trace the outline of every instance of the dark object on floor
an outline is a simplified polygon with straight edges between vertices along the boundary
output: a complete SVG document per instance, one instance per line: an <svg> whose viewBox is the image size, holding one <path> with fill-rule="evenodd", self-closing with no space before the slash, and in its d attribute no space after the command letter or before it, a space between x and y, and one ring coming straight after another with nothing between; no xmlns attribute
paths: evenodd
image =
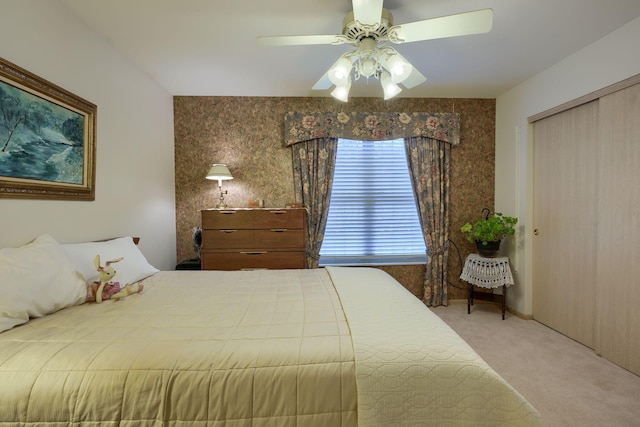
<svg viewBox="0 0 640 427"><path fill-rule="evenodd" d="M200 259L198 258L191 258L193 259L189 259L182 261L176 265L175 270L201 270L201 266Z"/></svg>
<svg viewBox="0 0 640 427"><path fill-rule="evenodd" d="M194 227L192 230L192 235L193 247L196 252L197 252L199 258L202 244L202 231L201 227Z"/></svg>

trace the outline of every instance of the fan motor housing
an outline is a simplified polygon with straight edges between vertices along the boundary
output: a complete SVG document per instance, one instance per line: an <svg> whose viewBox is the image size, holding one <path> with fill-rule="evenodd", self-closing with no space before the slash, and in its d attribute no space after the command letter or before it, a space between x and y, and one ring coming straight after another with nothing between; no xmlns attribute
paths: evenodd
<svg viewBox="0 0 640 427"><path fill-rule="evenodd" d="M372 38L375 40L386 37L389 29L393 24L393 15L388 10L383 8L382 11L380 24L376 25L363 25L354 20L354 15L353 11L347 14L343 21L343 25L342 34L350 39L358 41L366 37Z"/></svg>

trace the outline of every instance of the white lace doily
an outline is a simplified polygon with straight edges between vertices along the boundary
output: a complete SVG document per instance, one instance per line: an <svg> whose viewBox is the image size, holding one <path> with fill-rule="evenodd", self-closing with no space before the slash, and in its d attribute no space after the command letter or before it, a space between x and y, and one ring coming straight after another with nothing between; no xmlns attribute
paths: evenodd
<svg viewBox="0 0 640 427"><path fill-rule="evenodd" d="M509 286L514 284L513 277L511 271L508 257L485 258L475 254L470 254L467 258L460 278L465 281L473 285L485 288L499 288L504 285Z"/></svg>

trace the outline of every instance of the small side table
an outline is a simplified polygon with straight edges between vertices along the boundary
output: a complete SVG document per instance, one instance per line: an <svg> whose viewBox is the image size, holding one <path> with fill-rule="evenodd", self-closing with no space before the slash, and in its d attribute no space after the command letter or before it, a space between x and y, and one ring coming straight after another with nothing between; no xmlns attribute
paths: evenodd
<svg viewBox="0 0 640 427"><path fill-rule="evenodd" d="M505 315L505 307L507 287L514 284L508 257L485 258L477 254L470 254L466 259L464 267L460 278L468 283L469 290L468 299L468 315L470 313L474 298L474 286L491 289L502 287L502 318L504 321Z"/></svg>

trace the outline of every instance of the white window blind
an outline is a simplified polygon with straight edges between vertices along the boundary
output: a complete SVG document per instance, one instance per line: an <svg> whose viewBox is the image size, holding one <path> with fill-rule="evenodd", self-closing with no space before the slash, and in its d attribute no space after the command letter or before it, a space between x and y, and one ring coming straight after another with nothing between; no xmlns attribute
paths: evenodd
<svg viewBox="0 0 640 427"><path fill-rule="evenodd" d="M407 164L403 139L380 141L361 141L338 139L334 177L327 223L320 255L320 265L368 265L426 263L426 249L419 221Z"/></svg>

